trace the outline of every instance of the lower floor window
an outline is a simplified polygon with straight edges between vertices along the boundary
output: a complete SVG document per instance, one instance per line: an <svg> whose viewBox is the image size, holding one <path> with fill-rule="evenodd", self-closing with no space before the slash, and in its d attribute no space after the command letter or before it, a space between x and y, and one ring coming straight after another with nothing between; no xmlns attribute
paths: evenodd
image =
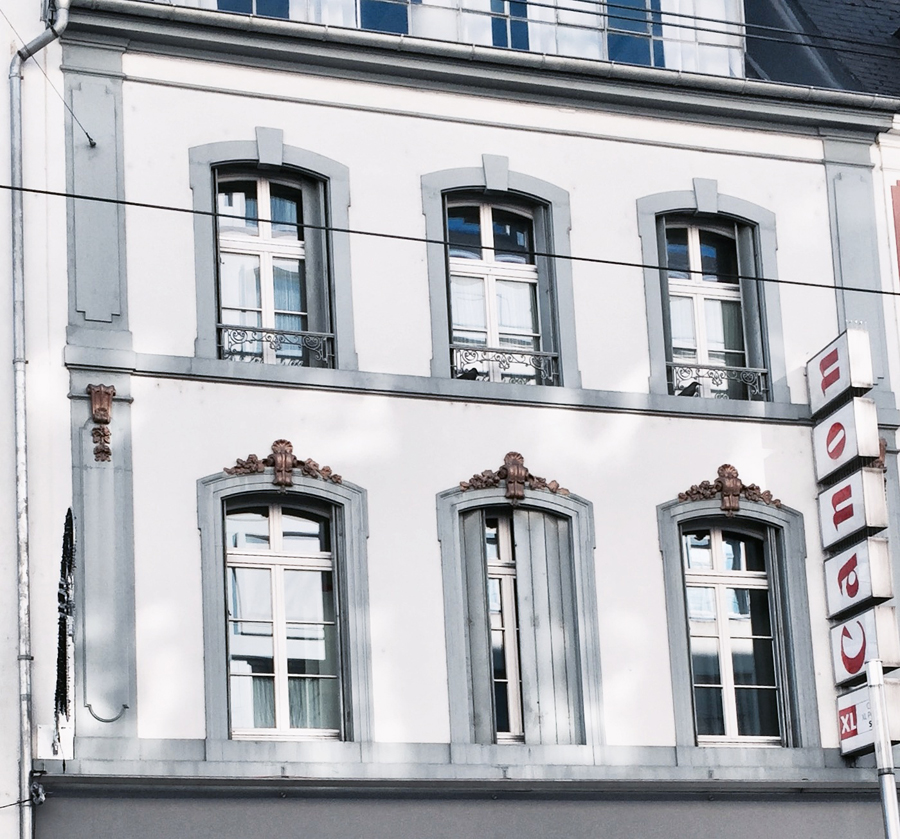
<svg viewBox="0 0 900 839"><path fill-rule="evenodd" d="M342 737L341 640L331 518L326 511L312 511L275 504L231 504L226 510L226 543L228 670L231 734L291 733L333 738Z"/></svg>
<svg viewBox="0 0 900 839"><path fill-rule="evenodd" d="M718 528L693 528L682 531L682 548L689 634L696 734L699 742L753 739L778 744L782 741L781 703L777 664L778 656L766 559L766 539Z"/></svg>

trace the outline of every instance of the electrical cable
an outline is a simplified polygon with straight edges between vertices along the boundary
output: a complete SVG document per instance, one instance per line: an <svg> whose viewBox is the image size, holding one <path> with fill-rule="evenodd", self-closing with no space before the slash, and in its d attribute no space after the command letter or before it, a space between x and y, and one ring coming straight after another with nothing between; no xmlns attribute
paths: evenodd
<svg viewBox="0 0 900 839"><path fill-rule="evenodd" d="M97 202L141 209L147 209L208 217L213 219L224 218L235 219L234 215L220 212L177 207L169 205L110 198L58 191L0 184L0 190L19 191L23 193ZM717 276L764 283L811 288L833 292L873 294L888 297L900 297L900 291L872 288L830 285L805 281L732 273L719 272ZM303 223L300 227L331 233L339 233L430 245L437 245L447 248L454 244L448 240L332 226ZM572 255L538 251L531 251L532 257L583 263L666 271L668 267L657 264ZM679 269L679 273L704 274L702 269ZM260 217L252 217L252 221L268 223L285 223Z"/></svg>

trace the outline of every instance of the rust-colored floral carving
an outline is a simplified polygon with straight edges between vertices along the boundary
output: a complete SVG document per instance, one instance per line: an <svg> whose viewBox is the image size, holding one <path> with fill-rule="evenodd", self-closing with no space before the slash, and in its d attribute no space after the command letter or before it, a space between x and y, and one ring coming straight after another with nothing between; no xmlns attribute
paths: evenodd
<svg viewBox="0 0 900 839"><path fill-rule="evenodd" d="M568 495L570 491L560 486L556 481L547 481L543 478L531 474L525 466L523 456L517 452L509 452L504 459L504 463L497 471L487 470L474 475L467 481L460 482L460 488L464 491L472 489L482 489L499 487L502 481L506 481L506 488L505 497L514 505L524 498L524 491L526 486L533 490L545 490L562 495Z"/></svg>
<svg viewBox="0 0 900 839"><path fill-rule="evenodd" d="M110 443L111 433L108 427L111 419L112 404L116 391L114 386L98 385L91 384L86 387L86 391L89 395L91 400L91 412L92 420L97 424L92 430L92 440L96 444L93 451L96 462L107 462L111 460L111 450Z"/></svg>
<svg viewBox="0 0 900 839"><path fill-rule="evenodd" d="M95 444L93 451L96 462L107 462L111 460L110 434L110 430L108 426L101 426L97 425L92 430L92 439Z"/></svg>
<svg viewBox="0 0 900 839"><path fill-rule="evenodd" d="M767 490L761 490L757 484L746 485L741 481L737 469L729 464L724 464L717 469L718 478L714 481L703 481L699 484L693 485L686 491L678 494L678 501L695 501L711 499L721 494L720 508L731 518L739 510L741 497L749 501L764 503L779 508L782 502Z"/></svg>
<svg viewBox="0 0 900 839"><path fill-rule="evenodd" d="M293 453L292 442L281 438L272 444L272 453L263 459L252 453L245 459L238 458L234 467L224 469L225 473L231 475L239 475L263 473L268 466L274 469L273 485L284 487L293 486L293 472L297 468L302 475L327 481L337 484L342 483L342 477L327 466L321 467L312 459L300 460Z"/></svg>

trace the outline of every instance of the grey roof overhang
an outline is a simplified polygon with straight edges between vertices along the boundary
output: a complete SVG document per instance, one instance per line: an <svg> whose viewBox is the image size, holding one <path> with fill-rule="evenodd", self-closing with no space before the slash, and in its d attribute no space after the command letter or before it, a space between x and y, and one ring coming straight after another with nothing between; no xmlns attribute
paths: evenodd
<svg viewBox="0 0 900 839"><path fill-rule="evenodd" d="M136 0L74 0L67 37L82 40L93 37L119 42L127 50L200 58L250 66L359 79L573 107L634 113L642 115L809 133L850 132L858 136L888 130L900 108L900 99L881 96L745 79L729 78L441 41L422 38L231 14Z"/></svg>

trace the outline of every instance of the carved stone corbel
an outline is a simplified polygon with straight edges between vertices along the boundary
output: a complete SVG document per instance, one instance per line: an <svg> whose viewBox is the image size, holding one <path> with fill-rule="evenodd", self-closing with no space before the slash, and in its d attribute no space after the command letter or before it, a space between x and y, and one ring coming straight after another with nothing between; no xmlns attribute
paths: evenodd
<svg viewBox="0 0 900 839"><path fill-rule="evenodd" d="M252 453L245 459L238 458L234 467L224 467L225 474L234 475L264 473L267 467L274 468L273 482L274 486L287 487L293 485L293 471L298 468L302 475L328 481L337 484L342 483L342 477L327 466L320 467L313 459L300 460L294 455L292 443L284 438L273 442L270 455L262 459Z"/></svg>
<svg viewBox="0 0 900 839"><path fill-rule="evenodd" d="M497 471L487 470L473 476L467 481L459 482L460 489L466 491L470 489L481 489L499 487L503 480L506 484L505 497L514 505L523 499L525 486L533 490L545 490L562 495L568 495L569 491L558 484L555 480L548 482L543 478L531 474L525 466L523 455L517 452L508 452L504 459L504 463Z"/></svg>
<svg viewBox="0 0 900 839"><path fill-rule="evenodd" d="M95 444L93 452L96 461L107 462L111 460L111 449L110 445L111 433L108 426L111 421L112 404L116 391L114 386L96 385L87 385L86 391L89 395L91 400L91 412L93 421L97 424L92 430L92 439Z"/></svg>
<svg viewBox="0 0 900 839"><path fill-rule="evenodd" d="M729 464L724 464L717 469L718 477L713 481L703 481L678 494L678 501L696 501L715 498L717 494L721 496L720 508L729 518L739 511L741 497L749 501L760 502L779 508L781 507L781 501L773 496L769 490L763 491L756 484L747 485L742 482L736 468Z"/></svg>

